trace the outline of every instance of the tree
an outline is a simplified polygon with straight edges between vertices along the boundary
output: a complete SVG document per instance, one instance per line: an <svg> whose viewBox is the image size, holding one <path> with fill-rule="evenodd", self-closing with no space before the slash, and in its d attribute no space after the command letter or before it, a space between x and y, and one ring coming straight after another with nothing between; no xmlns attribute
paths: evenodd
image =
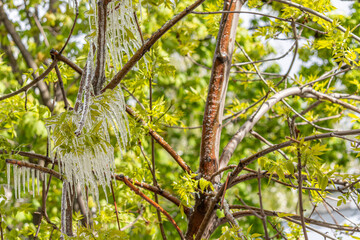
<svg viewBox="0 0 360 240"><path fill-rule="evenodd" d="M267 2L258 0L134 1L126 0L116 1L64 2L53 0L46 2L25 0L22 4L9 1L0 3L1 41L2 54L0 87L1 143L0 179L4 186L0 200L1 239L34 238L131 238L154 238L198 239L207 238L264 239L309 239L308 232L315 232L326 238L336 239L327 232L323 233L316 227L325 227L346 234L360 231L355 222L342 223L319 220L312 217L320 203L342 215L326 198L334 192L338 192L337 206L352 201L358 206L358 170L348 171L356 162L359 132L358 81L359 3L353 3L354 13L350 16L335 15L330 1L298 1L276 0ZM276 55L275 45L268 43L267 39L277 42L291 42L285 54ZM249 24L238 24L245 15L252 18ZM289 62L276 62L287 57Z"/></svg>

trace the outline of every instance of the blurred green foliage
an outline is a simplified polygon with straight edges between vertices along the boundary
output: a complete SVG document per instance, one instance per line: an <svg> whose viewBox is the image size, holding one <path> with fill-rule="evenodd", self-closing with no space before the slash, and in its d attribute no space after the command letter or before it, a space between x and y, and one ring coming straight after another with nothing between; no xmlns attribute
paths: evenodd
<svg viewBox="0 0 360 240"><path fill-rule="evenodd" d="M120 83L145 107L140 106L129 93L124 91L127 103L133 107L139 115L171 145L194 171L198 169L202 128L186 129L186 126L201 126L216 42L221 14L202 15L190 14L160 39L134 68ZM270 6L263 6L263 1L248 1L248 7L255 11L264 11L283 18L296 19L300 22L327 34L323 35L306 28L297 27L308 43L299 46L297 65L300 71L291 73L286 87L303 85L312 81L335 67L347 64L354 68L350 72L322 82L315 83L314 88L319 91L358 94L360 84L357 58L360 51L356 42L350 38L350 32L359 35L360 3L354 2L350 16L332 15L333 8L328 0L316 4L312 1L295 1L335 19L332 24L291 7L275 3ZM74 19L74 11L66 1L54 1L50 9L48 1L26 0L22 2L8 0L4 2L5 9L29 51L42 71L51 62L49 52L51 48L60 50L66 40ZM104 192L101 192L101 209L97 209L94 199L89 195L89 205L93 215L93 229L80 226L81 217L78 211L74 211L74 230L81 239L161 239L156 210L119 181L114 188L119 211L120 226L124 227L136 219L142 209L142 215L131 228L121 232L117 228L116 218L112 197L106 202ZM38 91L31 89L29 91L0 102L0 150L34 152L47 156L47 136L44 119L64 113L64 103L58 100L52 112L42 104ZM296 173L297 147L301 148L303 159L309 168L308 175L316 180L309 181L309 186L325 189L328 179L354 165L356 153L339 138L303 143L283 150L291 158L286 160L277 151L248 166L254 169L260 168L278 176L281 181L289 182L285 175ZM204 179L196 180L182 170L160 146L156 145L156 176L161 187L179 198L183 202L180 208L160 197L160 205L170 213L181 229L185 231L188 223L182 212L182 206L193 207L195 193L214 186ZM260 16L241 15L236 40L254 61L271 58L278 55L276 44L285 40L275 40L282 38L294 39L291 23ZM33 239L37 229L36 217L41 208L41 194L33 198L31 193L22 194L21 199L15 199L9 188L1 188L0 201L1 225L6 239ZM257 78L253 65L249 64L231 70L224 116L233 119L232 115L246 108L267 94L270 89ZM151 151L150 138L145 127L130 118L131 142L123 155L116 149L116 171L141 182L153 183L147 160L142 155L137 141L140 140L149 159ZM0 23L0 43L2 47L0 58L0 94L5 94L18 89L32 79L31 71L6 31L4 25ZM142 12L137 12L144 39L148 38L168 20L193 2L189 0L177 1L142 0ZM259 121L254 130L274 144L283 142L290 135L287 121L294 115L280 102ZM83 0L79 5L79 16L71 41L63 53L81 67L84 66L89 47L83 38L89 33L89 24L86 15L87 3ZM276 185L265 178L262 184L265 208L293 212L296 207L290 188ZM336 128L354 118L354 123L343 128L359 128L359 120L356 115L346 115L342 107L323 102L320 106L304 114L309 121L342 113L341 117L317 123L323 128ZM241 204L240 198L252 206L258 206L257 181L251 180L234 187L227 192L228 203ZM46 205L50 221L60 228L61 181L52 179ZM74 104L79 84L80 76L62 62L60 68L70 105ZM265 146L254 137L246 137L235 152L229 164L237 164L239 160L259 151ZM273 86L283 78L279 75L287 71L288 64L277 61L258 65L262 71L269 74L268 82ZM221 149L242 124L255 112L257 108L251 108L225 127L221 136ZM239 219L240 226L250 238L256 238L263 234L261 220L252 216ZM59 239L61 233L43 218L38 239ZM6 157L37 163L36 159L7 154L0 157L0 184L6 186ZM299 113L317 99L306 99L295 96L286 100ZM223 0L209 0L200 6L196 11L222 11ZM223 234L222 239L235 238L236 229L224 225L215 232L214 238ZM53 71L45 80L52 96L57 95L53 83L57 82L57 75ZM166 234L170 238L178 239L178 235L171 224L163 217ZM318 133L314 128L308 125L298 125L302 137ZM17 72L13 71L4 47L9 47L16 58ZM51 46L45 46L43 37L32 16L37 16ZM240 50L236 49L233 56L233 62L249 62ZM149 78L153 84L153 107L150 111L149 90ZM108 68L106 78L111 79L116 73L116 69ZM335 28L340 24L348 28L344 34ZM291 225L294 234L302 234L296 225ZM353 180L353 176L340 175L345 179ZM153 199L153 193L143 191ZM356 105L353 100L343 100L349 103ZM279 197L290 201L279 202ZM113 136L112 143L116 147L116 140ZM280 90L284 88L282 84L275 89ZM251 26L244 19L251 19ZM177 125L185 129L171 128ZM125 63L130 56L124 56Z"/></svg>

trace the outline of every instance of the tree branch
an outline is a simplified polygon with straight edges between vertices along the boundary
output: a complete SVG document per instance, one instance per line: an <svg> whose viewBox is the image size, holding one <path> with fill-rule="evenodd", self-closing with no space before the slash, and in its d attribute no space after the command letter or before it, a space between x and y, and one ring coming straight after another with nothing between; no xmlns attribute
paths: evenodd
<svg viewBox="0 0 360 240"><path fill-rule="evenodd" d="M183 238L184 240L184 236L182 232L177 224L167 211L166 211L159 205L144 194L137 188L125 177L122 174L117 176L120 180L124 182L129 188L142 198L153 206L158 210L164 214L173 225L179 234L182 240Z"/></svg>
<svg viewBox="0 0 360 240"><path fill-rule="evenodd" d="M156 42L158 40L170 29L178 22L190 13L202 3L206 0L197 0L191 5L185 9L177 15L172 19L166 23L149 38L145 42L140 49L136 51L136 52L130 59L123 67L114 77L109 84L100 91L103 92L107 89L114 89L121 81L125 76L132 68Z"/></svg>
<svg viewBox="0 0 360 240"><path fill-rule="evenodd" d="M37 81L35 80L40 77L36 72L38 68L32 56L25 46L22 42L20 37L11 21L9 20L3 8L3 3L1 0L0 5L0 19L4 24L7 31L8 32L15 43L17 47L18 47L28 66L33 69L33 77L36 79L32 82L35 82L32 86L36 84L37 82L37 85L41 94L41 97L45 105L50 109L52 108L51 100L50 98L50 94L46 84L44 82L40 82L41 79ZM2 100L1 97L0 100Z"/></svg>
<svg viewBox="0 0 360 240"><path fill-rule="evenodd" d="M148 128L149 130L149 134L164 148L183 169L185 171L188 173L190 173L192 172L190 168L186 163L176 152L159 134L150 128ZM137 115L130 107L126 106L126 112L131 116L138 122L142 125L146 127L148 127L147 126L146 122Z"/></svg>
<svg viewBox="0 0 360 240"><path fill-rule="evenodd" d="M179 206L181 205L181 201L170 193L164 190L159 187L156 187L143 182L138 182L138 181L127 178L128 181L139 187L157 194L165 198L176 205ZM188 207L184 206L183 205L185 214L187 215L190 213L190 209ZM120 175L115 175L116 180L123 181L124 178L126 178L126 177L120 177Z"/></svg>
<svg viewBox="0 0 360 240"><path fill-rule="evenodd" d="M25 86L21 88L20 89L8 94L4 95L0 97L0 101L2 101L3 100L19 94L20 93L25 92L33 86L40 82L43 79L48 75L53 68L55 68L56 64L57 64L57 60L54 60L51 64L41 75L37 77L31 82ZM50 109L52 107L52 103L51 105Z"/></svg>
<svg viewBox="0 0 360 240"><path fill-rule="evenodd" d="M331 23L333 23L333 20L314 10L301 5L290 1L284 0L273 0L280 3L288 4L286 5L288 5L299 9L306 12L310 13ZM360 37L350 32L350 36L355 40L358 42L360 42ZM346 29L342 26L340 25L336 27L341 31L345 33L346 31Z"/></svg>
<svg viewBox="0 0 360 240"><path fill-rule="evenodd" d="M61 175L57 172L51 169L35 164L29 163L25 161L21 161L13 159L6 159L6 163L7 163L20 166L20 167L24 167L38 170L44 173L50 174L51 175L61 180L63 179Z"/></svg>

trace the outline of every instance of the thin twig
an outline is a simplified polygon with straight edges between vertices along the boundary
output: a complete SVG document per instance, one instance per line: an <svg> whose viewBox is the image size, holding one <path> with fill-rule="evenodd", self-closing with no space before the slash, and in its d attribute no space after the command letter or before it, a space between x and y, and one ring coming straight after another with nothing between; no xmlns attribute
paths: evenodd
<svg viewBox="0 0 360 240"><path fill-rule="evenodd" d="M292 23L292 20L274 16L267 14L255 12L245 11L221 11L205 12L201 12L193 11L192 14L204 15L215 14L232 13L249 14L263 16L270 18L272 18L283 21ZM294 22L298 25L306 28L320 34L325 35L328 33L323 31L319 30L298 22Z"/></svg>
<svg viewBox="0 0 360 240"><path fill-rule="evenodd" d="M251 134L256 138L263 142L269 146L273 146L273 144L271 143L263 137L258 133L252 130L251 129L250 134ZM290 160L289 159L283 151L279 150L278 151L286 160Z"/></svg>
<svg viewBox="0 0 360 240"><path fill-rule="evenodd" d="M152 200L131 183L128 179L124 177L125 176L121 174L117 176L131 189L131 190L142 198L153 206L165 215L168 219L173 225L179 234L182 240L183 238L184 240L184 236L182 232L177 224L167 211L166 211L158 204Z"/></svg>
<svg viewBox="0 0 360 240"><path fill-rule="evenodd" d="M188 173L190 173L192 172L190 168L186 163L166 141L156 132L150 128L148 128L149 134L164 148L183 169L185 171ZM129 106L126 106L126 112L131 116L138 122L144 126L148 126L146 122L142 119L141 119L139 115L134 112L136 111L132 110Z"/></svg>
<svg viewBox="0 0 360 240"><path fill-rule="evenodd" d="M241 66L250 64L261 63L271 61L279 60L287 56L294 47L296 45L296 41L284 54L278 57L269 59L253 61L254 62L246 62L238 63L234 63L233 66ZM285 76L282 77L285 78ZM259 80L261 80L260 78Z"/></svg>
<svg viewBox="0 0 360 240"><path fill-rule="evenodd" d="M198 66L203 68L207 70L211 70L211 68L206 66L202 64L197 62L196 60L192 58L190 54L188 53L186 56L195 64Z"/></svg>
<svg viewBox="0 0 360 240"><path fill-rule="evenodd" d="M57 64L57 60L54 60L51 64L40 76L36 77L33 81L21 88L11 93L4 95L0 97L0 101L4 100L11 97L19 94L26 91L35 85L47 76L50 72Z"/></svg>
<svg viewBox="0 0 360 240"><path fill-rule="evenodd" d="M120 231L124 231L129 228L130 228L141 218L144 211L144 207L142 205L140 211L140 212L139 214L133 222L132 222L120 229Z"/></svg>
<svg viewBox="0 0 360 240"><path fill-rule="evenodd" d="M115 195L112 182L111 180L110 184L112 195L114 203L114 204L116 215L118 228L121 232L121 229L119 219L117 206L116 201Z"/></svg>
<svg viewBox="0 0 360 240"><path fill-rule="evenodd" d="M55 57L58 61L64 62L66 64L74 70L79 74L81 75L83 74L83 70L77 65L69 59L55 50L56 49L51 49L50 52L51 55Z"/></svg>
<svg viewBox="0 0 360 240"><path fill-rule="evenodd" d="M56 64L55 69L56 73L58 78L59 84L63 99L65 105L65 109L67 110L69 109L69 105L65 91L63 81L61 75L61 73L58 66Z"/></svg>
<svg viewBox="0 0 360 240"><path fill-rule="evenodd" d="M74 0L75 4L76 11L75 14L75 18L71 29L68 37L65 43L59 52L60 56L61 55L68 43L71 37L76 24L79 13L78 4L77 0Z"/></svg>
<svg viewBox="0 0 360 240"><path fill-rule="evenodd" d="M139 32L142 44L143 45L144 45L144 41L142 32L140 26L137 16L135 10L133 13L135 20L138 31Z"/></svg>
<svg viewBox="0 0 360 240"><path fill-rule="evenodd" d="M5 150L1 150L0 148L0 154L5 154L16 155L14 154L18 155L31 158L35 158L36 159L45 161L46 163L55 162L53 163L57 164L57 160L50 159L49 157L42 155L34 153L21 151L14 151L8 152Z"/></svg>
<svg viewBox="0 0 360 240"><path fill-rule="evenodd" d="M286 4L290 6L294 7L306 12L310 13L331 23L333 23L334 20L333 20L318 12L312 9L308 8L296 3L286 0L272 0L274 1ZM349 35L355 40L359 42L360 42L360 37L359 37L351 32L350 33ZM343 26L339 25L337 25L337 28L341 31L345 33L347 30Z"/></svg>
<svg viewBox="0 0 360 240"><path fill-rule="evenodd" d="M2 215L0 212L0 232L1 240L4 240L3 230L2 225Z"/></svg>
<svg viewBox="0 0 360 240"><path fill-rule="evenodd" d="M44 38L45 45L48 47L50 45L46 35L44 31L43 27L42 27L40 22L35 14L33 14L33 18L34 18L36 24Z"/></svg>
<svg viewBox="0 0 360 240"><path fill-rule="evenodd" d="M269 236L267 228L266 220L266 216L264 212L262 200L261 187L261 178L260 169L258 169L258 194L259 198L260 210L262 216L261 220L262 220L265 236L265 239L268 240L269 240Z"/></svg>
<svg viewBox="0 0 360 240"><path fill-rule="evenodd" d="M138 181L127 178L128 182L129 181L135 185L136 186L149 191L156 193L161 196L173 203L177 206L179 207L181 205L181 201L177 198L167 191L158 187L153 186L144 182L138 182ZM116 180L123 181L124 178L126 178L126 177L120 177L120 175L115 175L114 177ZM183 206L184 207L184 211L187 216L190 214L190 208Z"/></svg>
<svg viewBox="0 0 360 240"><path fill-rule="evenodd" d="M302 194L302 160L301 162L302 155L300 150L300 146L297 147L298 169L298 188L299 204L299 208L301 224L302 227L305 240L309 240L308 239L305 222L304 217L303 203Z"/></svg>
<svg viewBox="0 0 360 240"><path fill-rule="evenodd" d="M151 138L151 160L152 168L150 169L152 173L153 181L153 185L157 187L158 185L156 178L155 167L155 145L154 138ZM163 240L166 240L167 238L165 234L164 227L162 221L161 214L159 210L157 210L157 215L159 223L160 230ZM150 111L154 110L153 109L153 105L152 88L152 79L150 76L149 81L149 91ZM159 205L158 196L156 193L154 194L155 202ZM153 118L154 117L150 116L150 122L153 122Z"/></svg>

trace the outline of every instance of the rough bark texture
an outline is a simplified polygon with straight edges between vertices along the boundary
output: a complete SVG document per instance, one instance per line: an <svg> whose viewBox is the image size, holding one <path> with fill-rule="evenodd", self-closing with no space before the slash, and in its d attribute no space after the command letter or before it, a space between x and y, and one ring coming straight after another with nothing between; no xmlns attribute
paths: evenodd
<svg viewBox="0 0 360 240"><path fill-rule="evenodd" d="M219 148L220 144L221 126L226 95L231 64L232 56L234 48L236 30L238 22L239 14L223 14L217 40L217 44L213 61L213 65L204 116L200 160L200 172L203 177L210 177L218 168ZM226 0L224 4L224 10L233 11L240 11L243 2L239 0L230 1L232 0Z"/></svg>
<svg viewBox="0 0 360 240"><path fill-rule="evenodd" d="M200 166L199 171L202 177L209 179L211 175L218 170L219 162L219 152L221 129L221 124L223 117L223 113L225 101L234 46L237 26L238 24L239 14L234 14L224 13L222 17L219 30L214 58L206 105L204 114L203 125L200 160ZM186 239L192 239L197 232L205 215L209 205L211 198L210 199L204 195L200 195L196 200L194 210L189 219L188 230L186 235ZM225 0L224 5L224 11L239 11L245 1L241 0ZM215 213L210 219L211 223L216 219ZM205 237L209 237L210 231L205 231ZM215 182L219 179L215 177Z"/></svg>

